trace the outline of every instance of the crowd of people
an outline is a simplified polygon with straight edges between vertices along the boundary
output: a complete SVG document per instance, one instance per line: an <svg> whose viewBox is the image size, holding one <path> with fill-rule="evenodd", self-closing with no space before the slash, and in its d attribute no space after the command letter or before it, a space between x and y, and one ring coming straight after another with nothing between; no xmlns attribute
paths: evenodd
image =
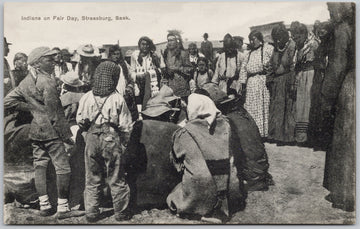
<svg viewBox="0 0 360 229"><path fill-rule="evenodd" d="M262 32L254 30L248 36L250 42L244 50L243 38L226 34L223 40L223 49L215 55L206 32L199 51L195 43L191 43L186 51L183 46L181 35L172 31L167 36L167 48L158 55L151 39L145 36L138 39L138 49L132 53L130 61L126 61L118 45L111 46L107 52L90 44L82 45L72 55L67 49L40 47L33 49L29 54L17 53L14 58L14 71L9 65L4 58L5 161L10 162L32 158L35 172L35 198L42 216L56 215L60 219L84 215L90 223L100 219L100 207L104 199L103 182L108 184L116 221L130 219L142 193L149 191L141 186L147 183L154 190L161 189L162 199L172 212L181 216L197 215L205 219L214 218L225 219L245 207L246 191L266 191L274 182L268 171L269 165L264 142L275 143L279 145L296 145L327 151L323 186L331 192L326 198L334 207L349 211L354 211L355 195L355 84L354 5L350 3L328 3L331 20L327 22L315 22L313 31L309 31L307 26L297 21L291 23L290 30L281 24L274 27L271 33L272 43L265 43ZM82 176L84 184L82 204L85 209L70 210L69 201L74 176ZM55 209L49 198L47 179L50 162L55 167L57 200ZM83 172L75 174L70 162L75 154L84 155ZM4 56L8 55L10 43L4 37Z"/></svg>

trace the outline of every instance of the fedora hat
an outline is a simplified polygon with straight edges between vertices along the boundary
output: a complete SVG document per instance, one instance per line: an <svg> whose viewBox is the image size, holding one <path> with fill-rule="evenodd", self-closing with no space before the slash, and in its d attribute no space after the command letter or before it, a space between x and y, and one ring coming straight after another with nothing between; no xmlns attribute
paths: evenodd
<svg viewBox="0 0 360 229"><path fill-rule="evenodd" d="M90 44L85 44L87 45L82 45L77 49L77 53L82 56L89 57L93 57L100 56L100 53L98 48Z"/></svg>
<svg viewBox="0 0 360 229"><path fill-rule="evenodd" d="M159 116L168 111L178 111L181 109L177 108L172 108L169 103L168 103L164 101L150 101L150 99L146 106L145 110L141 112L143 114L150 117L155 117Z"/></svg>
<svg viewBox="0 0 360 229"><path fill-rule="evenodd" d="M213 100L216 105L219 105L227 103L236 99L235 97L229 96L224 92L219 89L218 85L215 84L210 82L203 85L203 89L207 91L209 93L209 97Z"/></svg>
<svg viewBox="0 0 360 229"><path fill-rule="evenodd" d="M79 87L84 85L84 84L79 78L77 73L73 71L70 71L63 75L60 75L60 80L65 84L74 87Z"/></svg>
<svg viewBox="0 0 360 229"><path fill-rule="evenodd" d="M176 99L179 99L180 97L175 96L172 89L166 85L163 85L160 90L158 94L154 97L148 100L148 101L145 107L145 110L141 112L143 114L147 116L154 117L158 116L168 111L177 111L181 110L178 108L174 108L168 103Z"/></svg>

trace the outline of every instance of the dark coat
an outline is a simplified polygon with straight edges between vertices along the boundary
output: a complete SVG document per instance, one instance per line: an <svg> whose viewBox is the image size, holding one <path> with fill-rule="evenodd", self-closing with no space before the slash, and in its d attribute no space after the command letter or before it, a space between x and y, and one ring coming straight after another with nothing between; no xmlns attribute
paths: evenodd
<svg viewBox="0 0 360 229"><path fill-rule="evenodd" d="M356 120L355 103L355 86L356 82L355 77L355 36L353 28L347 23L343 23L336 26L334 30L334 51L329 53L329 64L326 70L322 90L322 108L325 113L335 102L335 113L334 128L332 142L326 154L324 177L324 187L330 191L330 198L334 207L340 208L347 211L353 211L355 208L355 180L356 160L355 137L356 131L355 118Z"/></svg>
<svg viewBox="0 0 360 229"><path fill-rule="evenodd" d="M60 138L65 140L71 137L71 133L68 122L65 118L64 111L61 104L57 90L56 82L54 78L47 74L39 71L35 80L30 72L19 85L4 98L4 109L10 109L30 111L33 117L31 124L29 136L31 140L45 141Z"/></svg>
<svg viewBox="0 0 360 229"><path fill-rule="evenodd" d="M169 154L171 150L172 142L172 136L175 131L180 128L178 125L167 122L152 120L144 120L140 121L137 121L134 125L125 154L126 161L125 165L128 175L132 198L137 196L137 205L154 205L161 206L165 204L167 196L171 191L181 180L181 176L178 175L170 160Z"/></svg>
<svg viewBox="0 0 360 229"><path fill-rule="evenodd" d="M168 86L173 90L175 95L181 97L187 97L190 93L190 89L189 82L191 78L191 72L193 71L193 67L190 62L187 52L183 50L177 50L175 55L171 57L165 49L164 60L166 65L167 71L164 75L168 82ZM174 71L170 69L178 69Z"/></svg>

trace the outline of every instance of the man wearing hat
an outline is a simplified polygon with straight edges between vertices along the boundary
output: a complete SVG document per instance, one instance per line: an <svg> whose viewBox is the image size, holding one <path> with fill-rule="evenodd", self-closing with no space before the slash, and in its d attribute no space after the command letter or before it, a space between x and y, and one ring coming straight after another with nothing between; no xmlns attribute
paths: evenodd
<svg viewBox="0 0 360 229"><path fill-rule="evenodd" d="M15 84L15 80L10 69L10 67L6 58L5 58L8 54L10 50L9 49L9 45L11 45L11 43L8 43L6 39L6 37L4 37L4 97L16 86Z"/></svg>
<svg viewBox="0 0 360 229"><path fill-rule="evenodd" d="M31 139L32 143L35 173L35 186L39 196L40 206L40 215L45 216L49 216L55 212L50 204L47 192L47 187L46 180L48 163L51 161L55 168L56 176L58 202L57 207L57 217L60 219L81 215L81 212L76 212L70 211L68 202L70 177L71 172L68 155L65 149L64 142L71 144L71 134L68 122L66 121L63 109L57 91L55 78L51 76L54 70L54 63L53 56L57 53L47 47L37 47L29 54L28 61L30 68L29 74L25 78L19 85L4 98L4 108L8 110L19 110L30 111L33 117L30 128L29 138Z"/></svg>
<svg viewBox="0 0 360 229"><path fill-rule="evenodd" d="M201 93L207 95L211 98L222 113L228 117L232 131L232 148L238 150L234 150L234 158L237 162L234 163L242 168L238 168L247 183L247 191L261 191L268 190L268 186L273 184L272 177L268 172L269 165L266 151L256 124L254 120L239 102L239 98L232 95L228 96L222 91L219 88L216 84L208 83L203 86L203 89L208 93Z"/></svg>
<svg viewBox="0 0 360 229"><path fill-rule="evenodd" d="M76 51L78 55L79 53L80 59L78 65L78 72L80 80L84 82L87 87L86 91L90 91L96 67L99 65L101 59L101 55L99 49L91 44L87 44L85 45L81 45Z"/></svg>
<svg viewBox="0 0 360 229"><path fill-rule="evenodd" d="M165 204L167 196L171 191L181 180L181 178L172 166L169 156L172 144L172 135L180 126L175 124L177 121L176 116L179 111L179 107L177 103L181 98L175 96L173 90L164 84L157 95L148 101L142 112L143 120L139 120L135 122L125 154L126 162L126 171L128 175L131 194L131 207L137 203L140 205L152 205L161 206Z"/></svg>

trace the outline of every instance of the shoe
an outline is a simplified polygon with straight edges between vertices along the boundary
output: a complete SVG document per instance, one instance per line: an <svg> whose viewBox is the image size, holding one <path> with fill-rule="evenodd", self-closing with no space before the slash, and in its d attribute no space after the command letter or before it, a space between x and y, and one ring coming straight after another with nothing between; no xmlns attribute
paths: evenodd
<svg viewBox="0 0 360 229"><path fill-rule="evenodd" d="M73 210L72 211L58 212L57 213L56 218L59 219L63 219L75 217L83 216L85 215L85 211Z"/></svg>
<svg viewBox="0 0 360 229"><path fill-rule="evenodd" d="M46 209L40 210L40 216L46 217L49 216L53 215L57 212L52 208L50 208Z"/></svg>
<svg viewBox="0 0 360 229"><path fill-rule="evenodd" d="M86 220L91 223L92 223L96 222L100 220L100 214L96 214L98 215L91 215L93 216L86 215Z"/></svg>
<svg viewBox="0 0 360 229"><path fill-rule="evenodd" d="M201 221L202 221L214 224L219 224L223 223L222 220L214 217L207 217L203 216L202 218L201 216Z"/></svg>
<svg viewBox="0 0 360 229"><path fill-rule="evenodd" d="M326 200L332 203L332 198L331 194L327 194L329 195L325 196L325 200Z"/></svg>
<svg viewBox="0 0 360 229"><path fill-rule="evenodd" d="M131 213L126 212L123 212L119 213L115 213L115 220L118 221L125 221L130 219L133 217L129 214Z"/></svg>

